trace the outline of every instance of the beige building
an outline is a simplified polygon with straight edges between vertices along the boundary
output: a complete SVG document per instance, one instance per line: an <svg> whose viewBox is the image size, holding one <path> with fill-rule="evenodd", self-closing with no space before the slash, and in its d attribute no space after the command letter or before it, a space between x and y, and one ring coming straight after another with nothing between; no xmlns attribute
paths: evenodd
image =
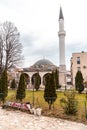
<svg viewBox="0 0 87 130"><path fill-rule="evenodd" d="M80 70L82 73L84 80L84 82L87 81L87 52L83 52L83 51L79 53L72 53L71 64L71 74L72 80L72 84L75 85L75 77L78 70Z"/></svg>

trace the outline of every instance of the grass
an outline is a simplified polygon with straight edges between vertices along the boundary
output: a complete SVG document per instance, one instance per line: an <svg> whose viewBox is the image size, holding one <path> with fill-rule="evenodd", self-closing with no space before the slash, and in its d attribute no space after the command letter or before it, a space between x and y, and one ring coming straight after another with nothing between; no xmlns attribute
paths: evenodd
<svg viewBox="0 0 87 130"><path fill-rule="evenodd" d="M46 116L54 116L54 117L66 119L79 122L83 122L83 123L87 124L87 119L85 117L85 99L86 101L85 96L85 94L76 94L76 98L78 101L78 110L77 115L73 116L74 115L68 115L64 114L64 112L62 108L61 109L60 100L63 96L64 98L64 93L62 92L57 92L57 98L54 104L54 109L50 110L48 108L48 104L49 103L45 102L44 97L44 92L42 91L34 91L34 99L35 107L37 107L39 105L42 109L43 110L42 114ZM33 91L26 90L26 96L24 100L23 98L23 102L28 102L32 103L33 101ZM8 93L7 99L5 100L14 101L15 101L15 98L16 90L9 90Z"/></svg>

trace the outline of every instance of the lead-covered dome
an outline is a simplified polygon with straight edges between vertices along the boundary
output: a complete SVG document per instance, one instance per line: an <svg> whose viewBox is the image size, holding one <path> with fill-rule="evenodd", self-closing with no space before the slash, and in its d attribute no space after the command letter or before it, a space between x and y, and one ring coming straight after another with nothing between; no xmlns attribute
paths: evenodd
<svg viewBox="0 0 87 130"><path fill-rule="evenodd" d="M34 65L38 66L45 65L52 65L54 64L50 61L46 59L40 59L42 60L38 60Z"/></svg>
<svg viewBox="0 0 87 130"><path fill-rule="evenodd" d="M33 64L33 65L28 68L24 68L24 71L28 71L29 73L29 71L31 72L40 71L38 72L43 71L51 71L57 69L55 68L59 68L57 66L53 64L50 60L46 59L41 59L39 60Z"/></svg>

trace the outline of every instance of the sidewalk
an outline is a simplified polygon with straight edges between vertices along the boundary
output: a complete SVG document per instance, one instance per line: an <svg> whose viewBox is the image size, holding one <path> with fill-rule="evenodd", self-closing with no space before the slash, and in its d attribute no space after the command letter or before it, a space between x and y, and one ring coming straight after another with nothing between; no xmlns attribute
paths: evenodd
<svg viewBox="0 0 87 130"><path fill-rule="evenodd" d="M43 116L37 117L39 116L36 116L26 113L18 111L12 111L14 110L8 111L5 109L1 109L0 107L0 130L87 130L87 125L81 124L82 123L77 123L65 120L54 118L47 117Z"/></svg>

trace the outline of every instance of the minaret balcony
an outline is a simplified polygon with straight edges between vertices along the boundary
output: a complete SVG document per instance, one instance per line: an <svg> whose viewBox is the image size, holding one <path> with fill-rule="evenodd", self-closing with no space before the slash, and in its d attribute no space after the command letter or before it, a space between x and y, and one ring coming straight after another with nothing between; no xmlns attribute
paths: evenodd
<svg viewBox="0 0 87 130"><path fill-rule="evenodd" d="M65 36L66 34L66 32L64 31L59 31L58 34L60 36Z"/></svg>

